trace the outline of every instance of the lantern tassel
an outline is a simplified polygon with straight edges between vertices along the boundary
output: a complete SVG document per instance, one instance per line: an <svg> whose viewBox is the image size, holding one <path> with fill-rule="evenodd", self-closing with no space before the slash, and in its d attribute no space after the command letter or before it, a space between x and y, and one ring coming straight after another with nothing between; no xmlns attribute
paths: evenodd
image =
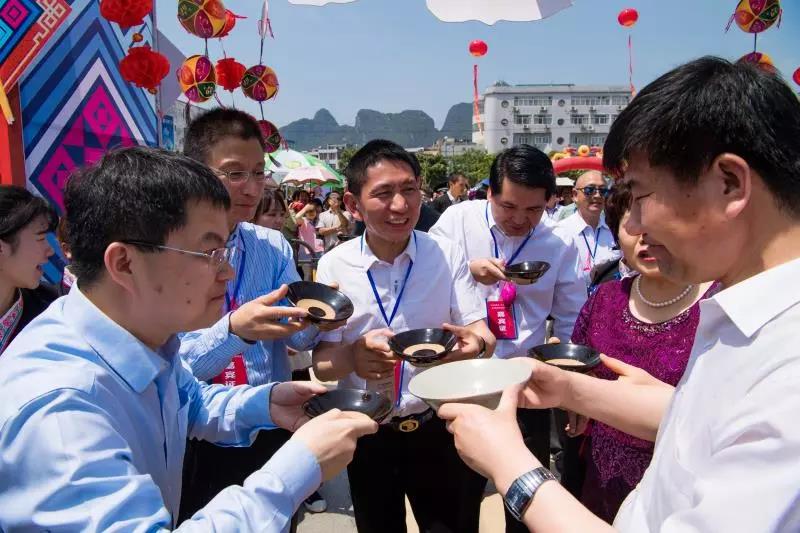
<svg viewBox="0 0 800 533"><path fill-rule="evenodd" d="M753 53L755 54L757 50L757 41L758 33L754 33L754 44Z"/></svg>
<svg viewBox="0 0 800 533"><path fill-rule="evenodd" d="M732 25L735 19L735 13L731 15L726 26L725 31L727 33Z"/></svg>
<svg viewBox="0 0 800 533"><path fill-rule="evenodd" d="M259 21L259 34L263 41L268 33L271 38L275 38L274 37L269 16L269 7L268 0L264 0L262 8L262 15Z"/></svg>
<svg viewBox="0 0 800 533"><path fill-rule="evenodd" d="M483 134L483 126L480 120L479 105L478 73L478 65L474 63L473 68L473 100L474 98L473 107L474 121L478 124L479 130Z"/></svg>
<svg viewBox="0 0 800 533"><path fill-rule="evenodd" d="M782 19L782 11L783 13L782 7L779 11L778 19L777 23L777 27L779 30L781 25Z"/></svg>
<svg viewBox="0 0 800 533"><path fill-rule="evenodd" d="M629 63L629 83L632 96L635 95L635 88L633 82L633 62L632 41L632 37L630 34L628 37Z"/></svg>
<svg viewBox="0 0 800 533"><path fill-rule="evenodd" d="M8 124L9 125L13 125L15 121L12 110L3 85L2 80L0 80L0 108Z"/></svg>

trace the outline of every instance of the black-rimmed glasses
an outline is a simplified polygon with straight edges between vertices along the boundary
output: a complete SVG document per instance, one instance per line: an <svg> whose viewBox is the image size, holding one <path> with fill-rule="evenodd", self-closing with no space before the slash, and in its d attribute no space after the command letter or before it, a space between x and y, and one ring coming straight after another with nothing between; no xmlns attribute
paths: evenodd
<svg viewBox="0 0 800 533"><path fill-rule="evenodd" d="M166 250L193 256L205 258L208 262L209 266L220 272L225 264L230 264L235 254L236 248L235 246L214 249L202 252L191 251L168 246L151 243L143 241L131 240L129 241L122 241L123 243L138 246L162 250Z"/></svg>
<svg viewBox="0 0 800 533"><path fill-rule="evenodd" d="M581 191L587 196L592 196L596 193L598 193L604 198L608 197L611 192L611 188L607 187L599 187L591 185L590 186L586 186L582 188L577 188L575 189Z"/></svg>

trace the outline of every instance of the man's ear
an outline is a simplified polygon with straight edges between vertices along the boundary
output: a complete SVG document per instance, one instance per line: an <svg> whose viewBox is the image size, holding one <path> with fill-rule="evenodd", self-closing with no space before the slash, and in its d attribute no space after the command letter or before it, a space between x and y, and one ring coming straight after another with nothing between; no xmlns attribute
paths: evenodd
<svg viewBox="0 0 800 533"><path fill-rule="evenodd" d="M121 287L126 291L131 293L135 291L135 282L133 278L133 273L139 265L141 261L141 254L137 254L134 250L132 245L125 244L118 242L112 242L106 249L104 256L104 263L108 277Z"/></svg>
<svg viewBox="0 0 800 533"><path fill-rule="evenodd" d="M344 193L343 201L347 209L351 214L355 220L363 222L364 220L358 208L359 203L357 197L351 192L348 191Z"/></svg>
<svg viewBox="0 0 800 533"><path fill-rule="evenodd" d="M736 154L724 153L717 156L711 164L703 181L710 187L709 192L714 196L713 201L718 202L726 217L732 219L738 217L748 204L752 193L753 177L753 170L747 162Z"/></svg>

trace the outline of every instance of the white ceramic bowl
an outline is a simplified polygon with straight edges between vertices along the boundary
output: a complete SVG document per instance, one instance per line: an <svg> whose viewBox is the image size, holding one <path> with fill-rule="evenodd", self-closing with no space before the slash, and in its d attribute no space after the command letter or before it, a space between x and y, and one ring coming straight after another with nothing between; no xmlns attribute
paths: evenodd
<svg viewBox="0 0 800 533"><path fill-rule="evenodd" d="M491 409L496 408L499 403L503 390L513 385L526 382L531 377L532 367L523 360L477 359L452 362L436 366L422 372L411 379L408 386L409 392L424 401L434 409L438 409L442 404L455 402L481 405Z"/></svg>

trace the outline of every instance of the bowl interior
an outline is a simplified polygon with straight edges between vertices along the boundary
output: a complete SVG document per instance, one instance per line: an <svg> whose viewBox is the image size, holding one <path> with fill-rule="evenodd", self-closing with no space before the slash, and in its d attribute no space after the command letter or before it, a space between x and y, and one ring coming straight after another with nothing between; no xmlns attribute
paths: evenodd
<svg viewBox="0 0 800 533"><path fill-rule="evenodd" d="M568 343L561 343L557 344L547 344L533 347L528 354L539 360L566 370L582 372L588 371L600 364L599 352L587 346L583 345Z"/></svg>
<svg viewBox="0 0 800 533"><path fill-rule="evenodd" d="M395 335L389 339L388 343L392 351L399 357L406 360L410 363L419 366L433 363L445 357L455 346L457 339L453 333L445 330L433 328L422 328L403 332Z"/></svg>
<svg viewBox="0 0 800 533"><path fill-rule="evenodd" d="M408 386L408 391L435 408L446 402L474 403L492 408L496 407L503 390L510 386L527 381L531 374L531 367L523 361L496 359L473 359L442 364L424 371L412 378Z"/></svg>
<svg viewBox="0 0 800 533"><path fill-rule="evenodd" d="M352 316L354 309L352 301L341 292L321 283L302 281L289 284L287 298L293 305L309 310L308 319L317 322L336 322L346 320Z"/></svg>
<svg viewBox="0 0 800 533"><path fill-rule="evenodd" d="M546 273L550 267L550 263L539 261L527 261L506 266L505 268L505 272L508 277L514 277L526 279L537 279Z"/></svg>
<svg viewBox="0 0 800 533"><path fill-rule="evenodd" d="M376 392L358 389L335 389L314 397L304 404L304 411L311 418L318 416L332 409L339 409L343 411L354 411L362 413L379 422L389 414L392 409L391 400L384 395Z"/></svg>

